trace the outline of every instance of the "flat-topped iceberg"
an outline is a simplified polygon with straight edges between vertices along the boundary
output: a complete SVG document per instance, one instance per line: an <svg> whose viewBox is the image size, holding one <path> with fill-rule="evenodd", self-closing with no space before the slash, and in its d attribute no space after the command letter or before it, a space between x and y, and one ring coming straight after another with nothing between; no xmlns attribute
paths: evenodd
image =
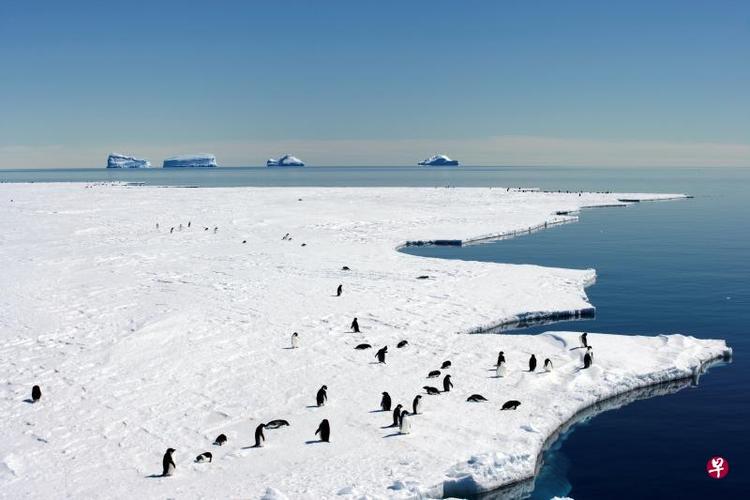
<svg viewBox="0 0 750 500"><path fill-rule="evenodd" d="M301 167L305 166L304 162L303 162L298 158L292 155L286 154L277 159L271 158L267 161L267 167L274 167L278 166L291 167Z"/></svg>
<svg viewBox="0 0 750 500"><path fill-rule="evenodd" d="M217 167L216 159L214 155L208 154L197 154L193 155L181 155L168 158L163 161L163 168L198 168Z"/></svg>
<svg viewBox="0 0 750 500"><path fill-rule="evenodd" d="M423 166L458 166L460 162L451 159L445 155L440 154L436 154L418 163L418 165Z"/></svg>
<svg viewBox="0 0 750 500"><path fill-rule="evenodd" d="M135 158L135 157L123 155L115 153L111 153L108 157L107 164L107 168L150 168L151 164L148 160Z"/></svg>

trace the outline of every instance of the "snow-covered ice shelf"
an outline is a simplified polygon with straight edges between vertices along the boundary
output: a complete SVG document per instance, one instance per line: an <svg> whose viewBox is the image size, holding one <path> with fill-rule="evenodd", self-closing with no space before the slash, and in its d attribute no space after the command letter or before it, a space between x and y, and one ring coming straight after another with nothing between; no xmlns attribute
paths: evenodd
<svg viewBox="0 0 750 500"><path fill-rule="evenodd" d="M558 428L586 407L629 390L696 375L703 364L731 352L723 340L700 340L680 335L646 337L589 334L596 355L593 367L582 371L577 332L503 336L461 334L499 325L532 312L549 315L591 309L584 289L595 277L595 271L420 258L394 251L407 241L469 240L573 220L580 207L619 204L618 199L663 200L677 195L541 193L500 189L384 188L226 188L194 189L56 184L1 184L0 201L0 305L0 497L220 497L319 498L439 496L491 489L532 477L540 450ZM377 411L382 390L407 407L422 392L424 414L411 417L412 433L401 436L391 427L391 414ZM427 396L421 387L442 385L425 377L448 359L455 389L446 394ZM251 448L255 426L279 417L290 421L290 427L267 431L264 448ZM169 478L148 478L161 472L161 457L167 447L176 447L177 474ZM554 361L553 372L526 373L529 353ZM331 421L331 443L308 443L323 418ZM386 365L375 364L374 349L359 351L353 347L364 342L389 348ZM496 379L493 365L500 349L508 360L508 375ZM39 404L24 403L33 384L41 384L44 395ZM314 408L316 390L328 385L328 405ZM196 454L212 451L213 463L193 464ZM499 411L503 401L521 400L517 411ZM484 394L489 403L467 403L472 393ZM210 444L222 432L230 439L222 448ZM350 333L349 323L358 316L362 334ZM299 332L300 348L288 349L293 331ZM343 296L335 297L336 285L343 284Z"/></svg>

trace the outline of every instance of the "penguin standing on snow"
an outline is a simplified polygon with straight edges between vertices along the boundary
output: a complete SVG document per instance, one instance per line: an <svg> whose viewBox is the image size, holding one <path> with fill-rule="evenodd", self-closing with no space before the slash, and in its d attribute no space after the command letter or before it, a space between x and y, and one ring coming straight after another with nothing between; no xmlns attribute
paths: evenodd
<svg viewBox="0 0 750 500"><path fill-rule="evenodd" d="M534 354L532 354L529 360L529 372L534 372L537 365L537 361Z"/></svg>
<svg viewBox="0 0 750 500"><path fill-rule="evenodd" d="M584 355L583 362L584 364L583 369L587 369L591 366L592 362L592 358L589 352L588 352Z"/></svg>
<svg viewBox="0 0 750 500"><path fill-rule="evenodd" d="M216 438L213 444L218 446L222 446L227 442L227 438L225 434L222 433Z"/></svg>
<svg viewBox="0 0 750 500"><path fill-rule="evenodd" d="M299 337L297 332L294 332L291 336L291 347L294 349L298 348Z"/></svg>
<svg viewBox="0 0 750 500"><path fill-rule="evenodd" d="M211 462L212 462L212 453L210 452L204 452L196 457L195 460L196 463Z"/></svg>
<svg viewBox="0 0 750 500"><path fill-rule="evenodd" d="M497 378L504 377L507 371L506 365L507 364L503 361L496 366L496 374Z"/></svg>
<svg viewBox="0 0 750 500"><path fill-rule="evenodd" d="M546 358L544 362L544 369L547 371L552 371L553 367L551 360L548 358Z"/></svg>
<svg viewBox="0 0 750 500"><path fill-rule="evenodd" d="M342 295L343 289L343 288L342 284L339 284L337 288L336 296L338 297Z"/></svg>
<svg viewBox="0 0 750 500"><path fill-rule="evenodd" d="M265 438L263 430L265 428L265 424L261 423L256 427L255 434L255 443L254 447L262 447L263 445L263 441L265 441Z"/></svg>
<svg viewBox="0 0 750 500"><path fill-rule="evenodd" d="M592 363L593 363L594 359L594 354L592 348L593 347L589 345L588 347L587 345L587 353L590 355Z"/></svg>
<svg viewBox="0 0 750 500"><path fill-rule="evenodd" d="M320 440L324 442L329 442L330 434L330 425L328 420L324 418L321 422L318 428L315 433L316 435L320 434Z"/></svg>
<svg viewBox="0 0 750 500"><path fill-rule="evenodd" d="M416 415L420 414L422 395L418 395L414 398L413 403L413 414Z"/></svg>
<svg viewBox="0 0 750 500"><path fill-rule="evenodd" d="M32 401L35 403L40 399L42 395L40 387L38 385L34 385L32 389Z"/></svg>
<svg viewBox="0 0 750 500"><path fill-rule="evenodd" d="M580 335L580 341L583 347L588 347L587 338L587 333L585 332Z"/></svg>
<svg viewBox="0 0 750 500"><path fill-rule="evenodd" d="M398 427L400 424L400 418L401 412L403 405L399 404L394 408L393 413L393 422L391 426L392 427Z"/></svg>
<svg viewBox="0 0 750 500"><path fill-rule="evenodd" d="M500 351L497 359L496 366L498 366L505 363L504 351Z"/></svg>
<svg viewBox="0 0 750 500"><path fill-rule="evenodd" d="M381 401L380 405L382 410L385 411L390 411L391 409L391 405L392 403L391 398L388 392L383 392Z"/></svg>
<svg viewBox="0 0 750 500"><path fill-rule="evenodd" d="M388 348L389 347L385 346L376 352L375 357L377 358L379 363L383 363L384 364L386 363L385 359Z"/></svg>
<svg viewBox="0 0 750 500"><path fill-rule="evenodd" d="M400 416L400 421L399 430L400 434L409 434L411 430L411 423L406 410L403 410Z"/></svg>
<svg viewBox="0 0 750 500"><path fill-rule="evenodd" d="M325 404L327 400L327 386L323 385L319 390L317 393L316 398L316 402L318 407L325 405Z"/></svg>
<svg viewBox="0 0 750 500"><path fill-rule="evenodd" d="M449 392L450 390L453 386L451 379L451 375L446 375L443 380L443 388L444 392Z"/></svg>
<svg viewBox="0 0 750 500"><path fill-rule="evenodd" d="M168 448L165 453L163 457L163 471L162 476L170 476L174 474L176 467L172 455L176 450L172 448Z"/></svg>
<svg viewBox="0 0 750 500"><path fill-rule="evenodd" d="M354 333L360 333L359 322L358 324L358 319L355 317L352 322L351 324L351 328Z"/></svg>

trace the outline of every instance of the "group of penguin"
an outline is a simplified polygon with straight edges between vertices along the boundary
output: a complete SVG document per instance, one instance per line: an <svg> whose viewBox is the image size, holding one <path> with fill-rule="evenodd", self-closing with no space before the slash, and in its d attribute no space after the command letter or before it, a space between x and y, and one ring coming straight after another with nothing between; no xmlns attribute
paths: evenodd
<svg viewBox="0 0 750 500"><path fill-rule="evenodd" d="M170 227L170 234L173 234L175 230L181 231L185 228L181 222L178 226L174 226ZM213 232L215 235L218 231L218 226L213 227ZM155 227L158 231L160 228L160 224L156 222ZM190 229L192 224L189 220L186 227ZM209 227L203 227L204 231L209 231Z"/></svg>

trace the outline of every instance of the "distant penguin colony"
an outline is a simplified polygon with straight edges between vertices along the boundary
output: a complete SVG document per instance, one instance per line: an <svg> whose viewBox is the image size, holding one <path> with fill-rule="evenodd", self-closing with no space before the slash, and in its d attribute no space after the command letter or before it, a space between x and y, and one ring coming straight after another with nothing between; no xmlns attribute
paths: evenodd
<svg viewBox="0 0 750 500"><path fill-rule="evenodd" d="M199 463L206 462L212 462L212 453L210 452L204 452L199 455L195 458L195 462Z"/></svg>
<svg viewBox="0 0 750 500"><path fill-rule="evenodd" d="M516 410L521 404L519 401L515 400L512 400L505 402L502 406L501 410Z"/></svg>
<svg viewBox="0 0 750 500"><path fill-rule="evenodd" d="M391 405L392 403L391 398L388 392L383 392L381 401L380 405L382 410L385 411L390 411L391 409Z"/></svg>
<svg viewBox="0 0 750 500"><path fill-rule="evenodd" d="M398 341L397 348L402 348L409 344L407 340L403 340L399 342Z"/></svg>
<svg viewBox="0 0 750 500"><path fill-rule="evenodd" d="M299 336L297 332L294 332L291 336L291 347L294 349L298 348L299 344Z"/></svg>
<svg viewBox="0 0 750 500"><path fill-rule="evenodd" d="M483 396L479 394L473 394L467 398L468 403L469 402L484 402L488 400Z"/></svg>
<svg viewBox="0 0 750 500"><path fill-rule="evenodd" d="M32 401L35 403L41 399L42 395L41 390L39 385L34 385L32 389Z"/></svg>
<svg viewBox="0 0 750 500"><path fill-rule="evenodd" d="M163 464L163 469L162 476L166 477L174 474L176 467L173 458L173 454L176 450L172 448L168 448L165 453L163 457L162 466Z"/></svg>
<svg viewBox="0 0 750 500"><path fill-rule="evenodd" d="M544 362L544 369L547 371L551 371L553 368L552 361L548 358L546 358Z"/></svg>
<svg viewBox="0 0 750 500"><path fill-rule="evenodd" d="M325 442L329 442L330 436L330 425L328 419L323 419L315 433L317 435L319 435L321 441Z"/></svg>
<svg viewBox="0 0 750 500"><path fill-rule="evenodd" d="M386 355L388 348L389 347L385 346L384 347L377 351L376 355L375 356L378 360L378 362L383 364L386 363Z"/></svg>
<svg viewBox="0 0 750 500"><path fill-rule="evenodd" d="M413 412L411 412L415 415L417 415L421 413L421 404L422 396L420 395L416 395L413 401Z"/></svg>
<svg viewBox="0 0 750 500"><path fill-rule="evenodd" d="M534 372L536 368L537 364L537 361L534 354L532 354L529 360L529 372Z"/></svg>
<svg viewBox="0 0 750 500"><path fill-rule="evenodd" d="M223 434L218 435L213 444L217 446L222 446L227 442L227 438L225 434L221 433Z"/></svg>
<svg viewBox="0 0 750 500"><path fill-rule="evenodd" d="M351 324L351 328L354 333L360 333L359 322L358 324L358 319L355 317L352 322Z"/></svg>
<svg viewBox="0 0 750 500"><path fill-rule="evenodd" d="M317 407L324 406L327 400L327 386L323 385L319 390L317 393L316 398Z"/></svg>
<svg viewBox="0 0 750 500"><path fill-rule="evenodd" d="M254 447L262 447L265 440L265 436L263 430L265 428L265 424L261 423L256 427L254 437L255 435L255 443Z"/></svg>
<svg viewBox="0 0 750 500"><path fill-rule="evenodd" d="M450 390L453 386L453 384L451 380L451 375L446 375L443 380L443 388L444 392L449 392Z"/></svg>

